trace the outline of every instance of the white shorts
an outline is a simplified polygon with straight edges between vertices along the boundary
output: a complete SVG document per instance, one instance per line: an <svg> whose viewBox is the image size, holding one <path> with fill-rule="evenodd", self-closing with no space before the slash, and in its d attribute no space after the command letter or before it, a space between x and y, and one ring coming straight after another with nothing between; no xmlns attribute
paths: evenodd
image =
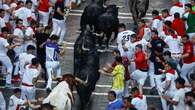
<svg viewBox="0 0 195 110"><path fill-rule="evenodd" d="M131 75L131 77L132 79L137 81L138 84L143 85L144 85L145 81L147 77L147 72L144 72L139 70L135 70Z"/></svg>

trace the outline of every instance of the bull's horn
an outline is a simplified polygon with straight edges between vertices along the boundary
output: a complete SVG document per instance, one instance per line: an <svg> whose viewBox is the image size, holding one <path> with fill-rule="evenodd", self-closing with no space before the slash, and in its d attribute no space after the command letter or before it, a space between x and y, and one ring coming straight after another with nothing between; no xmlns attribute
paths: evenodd
<svg viewBox="0 0 195 110"><path fill-rule="evenodd" d="M86 81L84 81L77 77L75 77L75 80L82 84L86 85L88 82L88 75Z"/></svg>
<svg viewBox="0 0 195 110"><path fill-rule="evenodd" d="M115 6L120 9L125 7L123 6Z"/></svg>
<svg viewBox="0 0 195 110"><path fill-rule="evenodd" d="M100 34L96 33L92 33L95 35L99 37L103 36L103 33Z"/></svg>

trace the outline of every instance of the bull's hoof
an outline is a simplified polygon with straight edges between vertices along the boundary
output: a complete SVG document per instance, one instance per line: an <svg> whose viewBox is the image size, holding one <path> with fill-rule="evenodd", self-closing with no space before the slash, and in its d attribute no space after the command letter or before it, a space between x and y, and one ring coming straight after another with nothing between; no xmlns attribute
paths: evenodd
<svg viewBox="0 0 195 110"><path fill-rule="evenodd" d="M49 88L46 89L47 94L50 94L51 93L51 89Z"/></svg>

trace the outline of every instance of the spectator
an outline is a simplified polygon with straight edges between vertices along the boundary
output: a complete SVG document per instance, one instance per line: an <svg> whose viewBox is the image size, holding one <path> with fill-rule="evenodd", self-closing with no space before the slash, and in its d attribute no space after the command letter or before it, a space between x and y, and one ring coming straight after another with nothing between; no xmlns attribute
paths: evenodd
<svg viewBox="0 0 195 110"><path fill-rule="evenodd" d="M113 91L109 91L108 93L108 97L109 103L107 107L107 110L114 110L122 108L123 104L122 100L121 99L117 99L116 97L116 93Z"/></svg>
<svg viewBox="0 0 195 110"><path fill-rule="evenodd" d="M172 23L172 27L171 25L172 29L174 29L177 33L177 35L182 36L186 35L185 34L185 25L184 21L180 18L179 13L176 12L174 15L174 19Z"/></svg>
<svg viewBox="0 0 195 110"><path fill-rule="evenodd" d="M175 80L177 90L174 95L173 99L172 100L169 96L163 95L162 96L165 100L169 102L169 104L173 105L174 110L185 110L185 101L184 103L185 97L185 91L184 87L185 89L184 83L185 85L185 80L183 78L179 78Z"/></svg>

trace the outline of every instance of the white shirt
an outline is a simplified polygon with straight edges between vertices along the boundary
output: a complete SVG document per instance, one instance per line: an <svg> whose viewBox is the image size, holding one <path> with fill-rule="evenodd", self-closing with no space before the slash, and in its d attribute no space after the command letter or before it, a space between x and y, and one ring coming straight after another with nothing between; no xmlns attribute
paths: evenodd
<svg viewBox="0 0 195 110"><path fill-rule="evenodd" d="M122 47L124 45L122 45L124 41L124 43L128 48L131 43L131 38L130 40L131 35L135 34L135 32L129 30L123 31L121 31L123 32L118 33L117 37L117 41L119 52L120 50L121 56L124 52L124 51Z"/></svg>
<svg viewBox="0 0 195 110"><path fill-rule="evenodd" d="M5 20L4 19L0 17L0 34L1 32L1 28L5 27L6 25L5 24Z"/></svg>
<svg viewBox="0 0 195 110"><path fill-rule="evenodd" d="M0 110L6 110L6 103L3 95L1 91L0 92Z"/></svg>
<svg viewBox="0 0 195 110"><path fill-rule="evenodd" d="M181 53L181 49L182 51L180 44L181 46L182 41L180 36L177 36L177 38L173 38L170 34L168 37L167 35L164 41L165 41L165 44L166 42L169 47L169 51L172 53Z"/></svg>
<svg viewBox="0 0 195 110"><path fill-rule="evenodd" d="M7 39L5 39L1 37L0 38L0 56L7 56L7 48L5 47L9 46L9 42L8 44Z"/></svg>
<svg viewBox="0 0 195 110"><path fill-rule="evenodd" d="M18 98L14 95L12 95L9 100L8 110L16 110L17 106L20 106L24 104L26 102L23 100Z"/></svg>
<svg viewBox="0 0 195 110"><path fill-rule="evenodd" d="M143 99L137 98L133 98L131 102L132 106L133 104L134 106L137 110L147 110L147 103L146 96L143 95Z"/></svg>
<svg viewBox="0 0 195 110"><path fill-rule="evenodd" d="M20 66L18 67L20 67L20 71L19 71L22 75L24 73L25 69L26 68L24 68L26 64L30 64L32 59L36 57L35 56L31 54L25 53L21 53L19 56L19 62Z"/></svg>
<svg viewBox="0 0 195 110"><path fill-rule="evenodd" d="M29 27L29 24L27 18L30 17L31 17L32 13L33 12L29 9L25 7L23 7L19 8L19 9L15 11L15 16L23 20L23 25L27 27L28 25Z"/></svg>
<svg viewBox="0 0 195 110"><path fill-rule="evenodd" d="M163 31L163 21L158 19L154 19L152 22L152 27L151 27L154 31L156 29L157 30L159 34Z"/></svg>
<svg viewBox="0 0 195 110"><path fill-rule="evenodd" d="M177 78L177 73L173 74L169 73L166 73L166 77L165 81L170 81L171 83L169 88L168 91L176 91L177 90L175 84L176 86L175 81Z"/></svg>
<svg viewBox="0 0 195 110"><path fill-rule="evenodd" d="M177 105L173 105L174 109L175 110L185 110L185 101L184 103L185 97L185 89L184 88L180 88L180 89L176 91L174 96L173 99L175 101L179 103Z"/></svg>
<svg viewBox="0 0 195 110"><path fill-rule="evenodd" d="M24 34L22 30L18 28L15 28L14 31L13 35L17 36L19 38L23 39L24 38Z"/></svg>
<svg viewBox="0 0 195 110"><path fill-rule="evenodd" d="M173 6L172 6L169 13L170 13L171 16L172 14L173 18L175 13L179 13L181 18L182 16L183 15L185 11L183 7Z"/></svg>
<svg viewBox="0 0 195 110"><path fill-rule="evenodd" d="M25 36L30 36L35 34L32 28L30 27L28 27L25 32Z"/></svg>
<svg viewBox="0 0 195 110"><path fill-rule="evenodd" d="M25 69L24 76L23 74L22 82L28 84L29 85L33 85L33 82L32 82L34 78L37 78L40 73L40 71L36 68L30 68L30 65L32 64L30 64L26 66Z"/></svg>

